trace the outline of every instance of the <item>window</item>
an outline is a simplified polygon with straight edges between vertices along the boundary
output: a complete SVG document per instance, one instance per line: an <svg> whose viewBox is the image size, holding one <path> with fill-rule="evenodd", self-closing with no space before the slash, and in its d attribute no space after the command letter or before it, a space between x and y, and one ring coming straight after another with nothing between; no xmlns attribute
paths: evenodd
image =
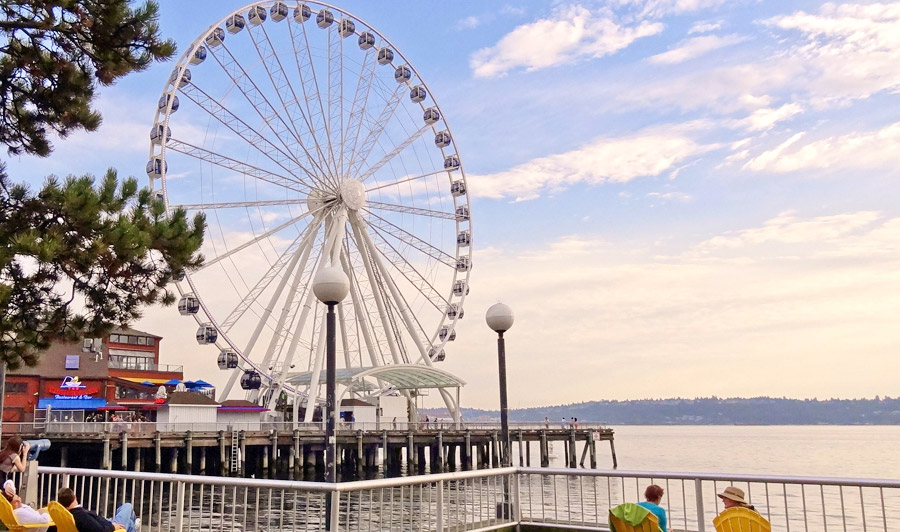
<svg viewBox="0 0 900 532"><path fill-rule="evenodd" d="M129 338L128 335L120 335L119 338L119 343L127 343L129 342Z"/></svg>
<svg viewBox="0 0 900 532"><path fill-rule="evenodd" d="M80 355L66 355L65 362L65 370L75 370L79 369L80 359Z"/></svg>
<svg viewBox="0 0 900 532"><path fill-rule="evenodd" d="M145 340L147 340L147 345L150 346L154 346L155 344L155 338L149 337Z"/></svg>
<svg viewBox="0 0 900 532"><path fill-rule="evenodd" d="M6 382L5 389L7 394L16 395L22 395L26 394L28 390L28 386L26 382Z"/></svg>
<svg viewBox="0 0 900 532"><path fill-rule="evenodd" d="M137 337L137 344L140 345L146 345L147 341L147 338L145 337Z"/></svg>
<svg viewBox="0 0 900 532"><path fill-rule="evenodd" d="M119 339L119 335L117 334L111 334L110 337L110 342L114 342L118 343L120 341Z"/></svg>

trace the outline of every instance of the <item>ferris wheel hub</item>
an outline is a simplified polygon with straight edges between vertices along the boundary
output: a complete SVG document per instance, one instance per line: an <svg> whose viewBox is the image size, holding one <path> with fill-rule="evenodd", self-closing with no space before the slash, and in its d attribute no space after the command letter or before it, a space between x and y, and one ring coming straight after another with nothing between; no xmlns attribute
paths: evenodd
<svg viewBox="0 0 900 532"><path fill-rule="evenodd" d="M342 181L339 192L341 200L346 207L351 210L357 211L365 205L366 201L366 193L365 188L361 181L351 178L347 178Z"/></svg>

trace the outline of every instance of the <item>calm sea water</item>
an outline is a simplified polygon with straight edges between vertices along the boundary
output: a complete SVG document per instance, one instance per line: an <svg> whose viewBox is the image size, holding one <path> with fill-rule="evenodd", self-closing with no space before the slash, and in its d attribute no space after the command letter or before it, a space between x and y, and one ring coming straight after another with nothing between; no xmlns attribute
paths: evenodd
<svg viewBox="0 0 900 532"><path fill-rule="evenodd" d="M900 478L900 455L897 451L900 440L900 426L613 426L619 469L728 473L829 476L838 477ZM608 444L600 444L598 450L598 468L610 468L612 464ZM556 443L554 449L558 465L562 465L562 444Z"/></svg>

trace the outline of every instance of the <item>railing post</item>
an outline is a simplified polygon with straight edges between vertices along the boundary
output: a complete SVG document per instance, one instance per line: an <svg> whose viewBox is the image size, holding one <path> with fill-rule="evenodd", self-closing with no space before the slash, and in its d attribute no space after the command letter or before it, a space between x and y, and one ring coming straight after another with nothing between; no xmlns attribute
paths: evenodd
<svg viewBox="0 0 900 532"><path fill-rule="evenodd" d="M521 514L520 493L520 474L517 472L512 475L514 480L513 485L512 499L513 509L513 514L512 516L515 521L516 530L519 531L522 518Z"/></svg>
<svg viewBox="0 0 900 532"><path fill-rule="evenodd" d="M701 479L695 479L695 491L696 505L698 518L697 531L700 532L705 532L705 517L703 497L703 487Z"/></svg>
<svg viewBox="0 0 900 532"><path fill-rule="evenodd" d="M339 517L339 510L340 492L333 488L333 491L329 492L327 496L330 497L331 504L330 505L330 526L327 532L335 532L339 529L339 525L338 521Z"/></svg>
<svg viewBox="0 0 900 532"><path fill-rule="evenodd" d="M175 530L179 532L183 531L184 521L184 514L185 502L184 498L185 494L185 484L182 480L177 483L176 502L176 521Z"/></svg>
<svg viewBox="0 0 900 532"><path fill-rule="evenodd" d="M436 532L443 532L444 528L444 484L443 480L437 481L436 519Z"/></svg>

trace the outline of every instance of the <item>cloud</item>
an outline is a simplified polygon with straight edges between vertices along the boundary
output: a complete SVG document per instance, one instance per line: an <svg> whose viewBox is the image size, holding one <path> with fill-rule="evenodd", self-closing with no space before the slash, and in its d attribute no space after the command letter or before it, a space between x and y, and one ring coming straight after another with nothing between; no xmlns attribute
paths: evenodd
<svg viewBox="0 0 900 532"><path fill-rule="evenodd" d="M690 158L716 148L718 146L698 144L683 131L676 128L652 128L627 137L615 138L601 138L570 152L540 157L501 172L487 175L472 175L467 178L475 196L497 199L513 198L519 201L535 199L544 191L554 192L565 189L577 183L598 184L610 182L624 183L640 177L657 176Z"/></svg>
<svg viewBox="0 0 900 532"><path fill-rule="evenodd" d="M664 64L675 64L699 57L715 50L745 41L748 38L733 34L724 36L709 35L691 38L677 44L675 48L671 49L666 52L649 57L649 61L653 63Z"/></svg>
<svg viewBox="0 0 900 532"><path fill-rule="evenodd" d="M797 133L773 149L764 152L748 161L743 168L748 170L784 173L806 170L829 170L896 167L900 166L900 122L896 122L876 131L864 132L856 132L839 136L834 136L797 145L805 133Z"/></svg>
<svg viewBox="0 0 900 532"><path fill-rule="evenodd" d="M723 23L719 22L712 23L710 22L697 22L692 26L688 32L688 34L708 33L722 28Z"/></svg>
<svg viewBox="0 0 900 532"><path fill-rule="evenodd" d="M777 123L787 119L802 112L803 108L799 104L790 103L777 108L763 108L755 110L746 118L737 122L738 127L752 131L763 131L771 129Z"/></svg>
<svg viewBox="0 0 900 532"><path fill-rule="evenodd" d="M483 21L483 17L476 16L472 15L459 20L456 24L456 29L460 30L467 29L473 29L478 27Z"/></svg>
<svg viewBox="0 0 900 532"><path fill-rule="evenodd" d="M469 59L475 77L496 77L521 68L532 71L591 58L597 58L612 54L627 47L637 39L662 32L663 25L659 23L642 22L635 26L623 26L614 21L609 14L593 13L588 9L579 5L560 7L549 17L519 26L500 40L496 45L476 51Z"/></svg>
<svg viewBox="0 0 900 532"><path fill-rule="evenodd" d="M651 192L646 195L649 198L661 200L665 203L670 201L689 202L693 199L690 194L679 192Z"/></svg>
<svg viewBox="0 0 900 532"><path fill-rule="evenodd" d="M618 0L619 4L636 6L640 11L640 17L661 17L667 15L698 11L717 7L725 3L725 0Z"/></svg>

